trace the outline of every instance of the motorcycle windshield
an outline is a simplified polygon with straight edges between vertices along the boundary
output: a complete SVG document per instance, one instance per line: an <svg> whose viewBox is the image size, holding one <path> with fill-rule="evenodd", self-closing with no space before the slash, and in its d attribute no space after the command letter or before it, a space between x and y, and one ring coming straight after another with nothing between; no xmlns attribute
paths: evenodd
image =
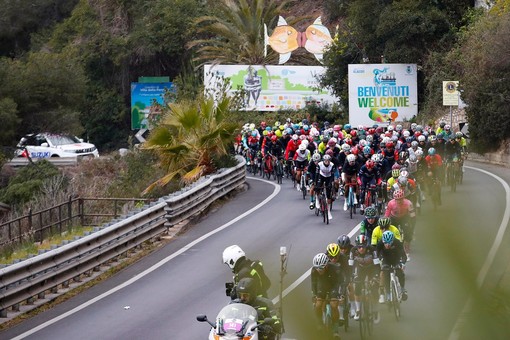
<svg viewBox="0 0 510 340"><path fill-rule="evenodd" d="M222 333L226 335L231 334L235 334L240 332L244 333L246 331L246 327L256 324L257 318L257 314L256 310L252 307L246 304L234 303L226 306L218 313L217 320L217 333Z"/></svg>

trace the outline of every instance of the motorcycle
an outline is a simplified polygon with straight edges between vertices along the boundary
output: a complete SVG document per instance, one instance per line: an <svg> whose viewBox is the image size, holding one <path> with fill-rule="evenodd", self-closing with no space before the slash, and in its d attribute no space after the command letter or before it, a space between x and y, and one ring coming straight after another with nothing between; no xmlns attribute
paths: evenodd
<svg viewBox="0 0 510 340"><path fill-rule="evenodd" d="M258 328L260 324L257 323L257 311L250 305L239 303L232 303L222 308L216 318L216 322L214 323L208 320L206 315L197 315L197 321L203 322L207 322L211 327L208 339L211 340L234 340L243 339L258 340ZM268 318L268 322L272 321Z"/></svg>

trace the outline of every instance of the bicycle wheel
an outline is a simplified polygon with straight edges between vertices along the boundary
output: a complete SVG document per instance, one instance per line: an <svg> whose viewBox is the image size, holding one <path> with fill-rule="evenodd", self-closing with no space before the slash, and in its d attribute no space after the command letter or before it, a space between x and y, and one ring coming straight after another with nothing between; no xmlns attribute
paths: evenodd
<svg viewBox="0 0 510 340"><path fill-rule="evenodd" d="M351 186L349 190L348 201L348 205L350 213L350 217L352 220L353 216L353 213L355 213L354 196L353 190Z"/></svg>
<svg viewBox="0 0 510 340"><path fill-rule="evenodd" d="M346 295L344 299L343 308L344 326L344 331L347 332L349 328L349 314L350 305L348 299L348 294L346 290Z"/></svg>
<svg viewBox="0 0 510 340"><path fill-rule="evenodd" d="M398 287L399 285L397 281L396 280L396 276L395 279L391 281L391 300L394 313L397 321L399 321L401 315L400 310L400 302L398 293L399 291Z"/></svg>
<svg viewBox="0 0 510 340"><path fill-rule="evenodd" d="M306 176L303 172L301 175L300 185L302 193L303 200L306 199L307 190L306 189Z"/></svg>
<svg viewBox="0 0 510 340"><path fill-rule="evenodd" d="M367 328L368 334L369 336L373 334L374 317L373 304L372 298L369 293L367 297L367 299L365 303L366 307L367 323Z"/></svg>
<svg viewBox="0 0 510 340"><path fill-rule="evenodd" d="M367 339L368 337L368 313L366 309L366 298L365 291L363 291L363 293L360 308L359 326L361 339Z"/></svg>

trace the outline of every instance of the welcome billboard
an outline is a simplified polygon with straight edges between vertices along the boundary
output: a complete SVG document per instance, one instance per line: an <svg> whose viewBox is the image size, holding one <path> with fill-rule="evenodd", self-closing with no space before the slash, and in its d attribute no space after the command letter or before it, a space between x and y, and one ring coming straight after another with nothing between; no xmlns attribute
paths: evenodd
<svg viewBox="0 0 510 340"><path fill-rule="evenodd" d="M361 125L372 126L373 124L386 125L392 122L399 121L409 120L418 113L417 76L417 64L349 64L348 69L349 95L349 123L355 125Z"/></svg>
<svg viewBox="0 0 510 340"><path fill-rule="evenodd" d="M318 76L325 72L325 68L320 66L272 66L250 65L204 65L204 82L206 91L214 91L216 84L217 76L228 78L230 82L230 89L229 93L233 94L240 89L244 89L244 110L275 111L281 109L301 109L310 104L332 104L336 102L336 98L328 91L323 89L318 89Z"/></svg>

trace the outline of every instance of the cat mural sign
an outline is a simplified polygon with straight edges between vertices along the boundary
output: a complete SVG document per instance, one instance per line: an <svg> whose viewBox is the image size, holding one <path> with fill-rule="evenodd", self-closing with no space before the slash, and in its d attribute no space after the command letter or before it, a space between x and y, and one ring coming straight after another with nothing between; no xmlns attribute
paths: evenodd
<svg viewBox="0 0 510 340"><path fill-rule="evenodd" d="M324 50L333 42L328 28L322 24L321 17L317 18L312 25L308 26L304 32L300 32L288 24L284 18L279 16L277 25L269 37L266 23L264 26L264 56L267 56L267 46L270 46L275 52L279 53L279 64L283 64L290 59L292 52L300 48L305 48L308 52L312 53L319 62L322 63Z"/></svg>

